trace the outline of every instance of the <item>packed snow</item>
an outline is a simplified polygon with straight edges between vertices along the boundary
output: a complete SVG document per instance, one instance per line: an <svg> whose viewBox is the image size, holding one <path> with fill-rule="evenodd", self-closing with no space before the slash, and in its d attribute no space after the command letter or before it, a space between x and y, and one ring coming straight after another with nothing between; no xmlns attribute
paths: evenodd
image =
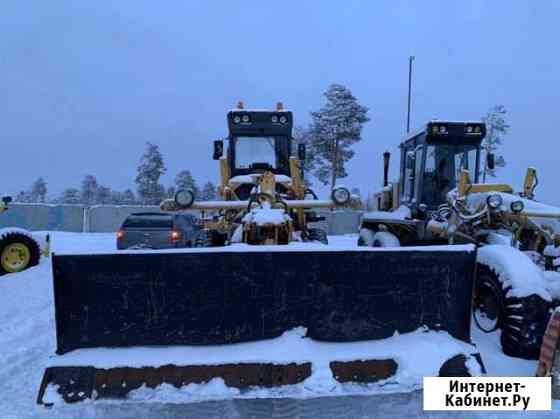
<svg viewBox="0 0 560 419"><path fill-rule="evenodd" d="M43 258L40 265L21 273L5 276L0 279L0 294L2 298L0 309L0 419L56 418L126 418L243 417L289 418L293 417L326 418L338 416L351 417L417 417L423 415L421 390L408 393L394 393L388 382L383 388L353 385L334 389L340 392L337 396L325 398L275 398L274 390L262 390L253 394L236 394L237 390L228 388L218 379L205 384L188 386L180 390L161 385L156 391L139 388L132 396L137 400L123 404L115 402L85 402L48 409L35 404L39 384L46 366L54 361L55 337L52 280L50 260ZM484 334L473 328L473 341L477 344L489 376L535 376L536 362L507 357L500 351L499 332ZM88 234L51 232L52 250L58 254L74 252L85 253L110 253L114 251L115 239L113 234ZM356 243L356 235L328 237L335 247L347 248ZM411 347L408 361L415 364L414 368L426 368L427 357ZM560 412L560 402L554 402L554 412L525 412L523 417L556 417ZM457 412L438 412L438 417L457 417ZM488 417L486 412L469 412L468 417ZM188 405L180 404L184 398L202 401ZM499 417L515 417L516 413L499 412ZM57 399L56 388L51 387L49 397ZM305 389L293 387L292 392L303 394ZM359 392L362 396L347 396L344 394ZM203 401L223 398L230 397L223 401ZM390 339L403 339L404 335ZM437 355L441 348L434 348Z"/></svg>
<svg viewBox="0 0 560 419"><path fill-rule="evenodd" d="M235 185L251 183L257 184L258 178L262 176L262 173L253 173L255 174L241 175L235 176L229 179L229 183ZM290 177L285 175L278 174L274 175L276 183L289 184L292 182Z"/></svg>
<svg viewBox="0 0 560 419"><path fill-rule="evenodd" d="M255 208L245 215L243 219L243 223L253 223L259 226L272 225L281 225L286 223L291 220L291 219L284 209L262 208Z"/></svg>
<svg viewBox="0 0 560 419"><path fill-rule="evenodd" d="M378 211L366 212L363 216L363 220L370 220L374 221L381 220L402 220L411 219L411 213L409 208L405 206L401 206L393 212L385 211Z"/></svg>
<svg viewBox="0 0 560 419"><path fill-rule="evenodd" d="M479 248L477 254L477 262L487 266L495 272L502 283L504 288L510 288L507 295L520 298L529 296L535 294L548 301L552 299L551 295L547 288L547 282L543 273L539 267L525 254L509 246L501 245L489 245Z"/></svg>

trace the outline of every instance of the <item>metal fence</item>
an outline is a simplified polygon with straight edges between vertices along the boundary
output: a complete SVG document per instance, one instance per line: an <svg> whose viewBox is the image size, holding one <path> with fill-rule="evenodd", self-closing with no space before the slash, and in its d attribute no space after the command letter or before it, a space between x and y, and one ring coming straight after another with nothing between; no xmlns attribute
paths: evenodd
<svg viewBox="0 0 560 419"><path fill-rule="evenodd" d="M10 209L0 216L0 228L7 227L18 227L36 231L103 232L115 232L129 214L137 212L160 212L159 207L155 206L126 206L104 205L92 206L70 205L30 204L21 204L15 203L10 205ZM319 222L318 226L326 230L329 235L356 233L358 230L362 211L322 211L318 213L325 217L325 221Z"/></svg>

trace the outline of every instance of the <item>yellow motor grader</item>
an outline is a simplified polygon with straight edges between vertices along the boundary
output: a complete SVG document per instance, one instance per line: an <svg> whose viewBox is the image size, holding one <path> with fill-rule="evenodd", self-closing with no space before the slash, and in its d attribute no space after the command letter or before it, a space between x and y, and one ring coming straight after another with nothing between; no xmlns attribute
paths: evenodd
<svg viewBox="0 0 560 419"><path fill-rule="evenodd" d="M39 263L41 255L41 247L29 231L19 228L10 227L8 228L0 228L0 275L20 272ZM0 215L8 210L12 199L10 196L5 196L0 203ZM48 255L48 246L44 253Z"/></svg>
<svg viewBox="0 0 560 419"><path fill-rule="evenodd" d="M377 384L421 385L423 375L440 376L479 375L482 370L480 357L470 341L471 299L476 255L474 246L451 246L408 251L385 249L372 249L329 243L324 231L312 228L312 222L320 220L314 210L352 205L352 198L347 188L336 188L326 200L317 199L304 185L300 163L306 153L302 145L293 150L293 114L279 106L274 110L248 110L240 106L226 114L229 130L227 151L222 140L214 142L214 158L221 163L220 201L198 202L191 190L178 190L174 198L161 203L163 211L201 211L207 239L197 248L52 255L55 302L57 347L40 387L38 403L49 404L58 398L66 402L112 398L135 399L147 389L178 391L188 401L194 391L209 382L227 387L227 393L251 397L252 392L274 387L274 396L321 395L335 394L349 383L361 383L352 389L368 391ZM417 363L409 348L431 355L428 362Z"/></svg>
<svg viewBox="0 0 560 419"><path fill-rule="evenodd" d="M292 155L293 141L291 137L292 125L292 113L284 110L280 102L275 111L256 111L244 110L241 102L238 108L228 114L229 135L227 153L224 157L224 141L215 141L213 158L220 163L221 183L218 188L222 200L197 202L191 190L178 190L173 199L164 201L161 206L162 211L198 210L204 213L219 213L211 220L205 219L204 225L208 233L207 246L217 246L234 243L284 245L294 241L314 241L328 244L327 235L323 230L311 227L311 223L323 220L314 210L356 206L360 205L345 187L338 187L332 191L330 200L319 200L313 191L306 187L302 175L301 163L305 158L305 144L298 144L297 157ZM315 199L306 199L312 195Z"/></svg>
<svg viewBox="0 0 560 419"><path fill-rule="evenodd" d="M509 355L527 358L537 358L551 303L554 297L542 270L532 262L558 242L556 232L560 232L556 225L560 217L560 210L534 201L534 191L538 182L535 169L528 169L522 192L516 194L511 186L504 184L478 184L481 162L481 144L486 132L485 124L474 121L430 121L401 143L401 164L399 182L388 183L389 152L384 155L384 185L375 200L378 210L364 214L358 244L362 246L384 247L417 246L440 244L475 244L478 249L478 263L474 302L474 318L478 327L487 333L502 328L501 340L504 351ZM493 170L494 158L492 154L486 156L486 164Z"/></svg>

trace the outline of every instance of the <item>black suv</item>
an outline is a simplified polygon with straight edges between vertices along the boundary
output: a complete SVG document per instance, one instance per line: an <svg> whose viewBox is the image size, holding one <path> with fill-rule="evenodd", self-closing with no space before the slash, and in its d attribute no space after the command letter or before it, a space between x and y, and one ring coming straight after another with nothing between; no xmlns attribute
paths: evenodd
<svg viewBox="0 0 560 419"><path fill-rule="evenodd" d="M159 249L193 247L205 246L206 232L201 225L196 217L190 214L176 213L178 214L150 213L134 213L128 216L117 233L117 249L121 250L126 249Z"/></svg>

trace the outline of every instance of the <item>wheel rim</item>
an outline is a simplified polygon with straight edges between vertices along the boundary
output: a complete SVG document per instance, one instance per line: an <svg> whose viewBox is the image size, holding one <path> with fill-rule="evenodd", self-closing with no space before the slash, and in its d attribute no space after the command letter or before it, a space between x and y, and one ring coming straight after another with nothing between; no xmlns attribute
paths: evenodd
<svg viewBox="0 0 560 419"><path fill-rule="evenodd" d="M25 269L29 264L31 257L31 253L29 249L25 244L21 243L13 243L5 247L1 254L0 259L2 267L5 271L12 273L21 271Z"/></svg>
<svg viewBox="0 0 560 419"><path fill-rule="evenodd" d="M498 329L499 325L501 310L501 299L500 290L492 283L485 281L480 284L474 303L474 320L480 330L487 333L493 332Z"/></svg>

